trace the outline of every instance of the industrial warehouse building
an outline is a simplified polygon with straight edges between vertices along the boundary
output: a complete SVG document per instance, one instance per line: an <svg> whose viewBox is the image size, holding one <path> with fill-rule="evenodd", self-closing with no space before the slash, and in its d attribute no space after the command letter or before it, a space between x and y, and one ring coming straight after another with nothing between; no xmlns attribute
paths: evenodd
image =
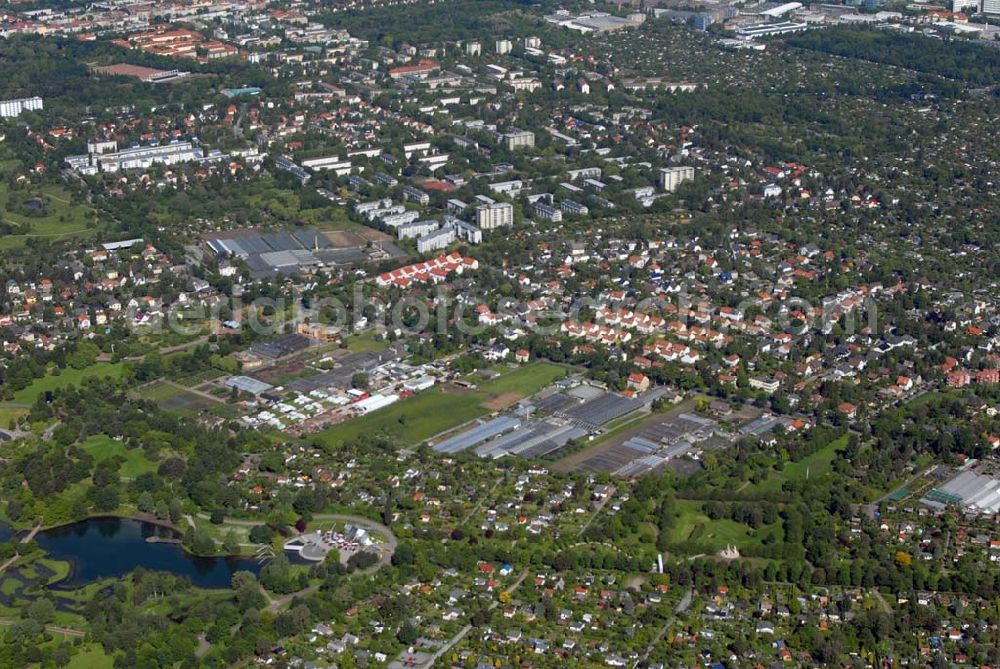
<svg viewBox="0 0 1000 669"><path fill-rule="evenodd" d="M288 274L313 272L329 267L366 261L367 257L362 249L355 247L334 247L325 235L314 229L267 234L250 234L225 238L213 238L206 241L207 246L219 257L243 259L254 278L262 278L282 272Z"/></svg>
<svg viewBox="0 0 1000 669"><path fill-rule="evenodd" d="M959 474L943 485L931 491L922 501L931 502L930 506L937 507L942 504L954 504L959 505L971 512L986 515L993 515L1000 511L1000 479L992 475L982 474L969 470Z"/></svg>
<svg viewBox="0 0 1000 669"><path fill-rule="evenodd" d="M226 380L224 384L226 388L232 389L233 388L242 393L247 393L258 396L273 388L271 385L248 376L233 376Z"/></svg>

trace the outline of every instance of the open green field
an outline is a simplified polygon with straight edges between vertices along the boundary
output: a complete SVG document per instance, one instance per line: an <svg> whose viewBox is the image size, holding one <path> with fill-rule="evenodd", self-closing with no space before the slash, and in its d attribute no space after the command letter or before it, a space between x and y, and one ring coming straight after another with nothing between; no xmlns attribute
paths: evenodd
<svg viewBox="0 0 1000 669"><path fill-rule="evenodd" d="M679 516L670 534L671 543L696 542L716 550L720 550L731 544L737 548L760 544L761 540L769 534L773 534L778 542L784 534L780 521L769 526L765 525L755 530L749 526L726 518L712 520L703 513L702 502L691 500L678 500Z"/></svg>
<svg viewBox="0 0 1000 669"><path fill-rule="evenodd" d="M344 342L350 352L355 353L360 352L381 351L386 348L386 344L384 340L376 338L376 334L375 330L368 330L364 332L345 338Z"/></svg>
<svg viewBox="0 0 1000 669"><path fill-rule="evenodd" d="M168 384L160 381L156 381L136 390L135 395L144 399L155 402L159 402L171 399L184 392Z"/></svg>
<svg viewBox="0 0 1000 669"><path fill-rule="evenodd" d="M10 249L23 245L29 237L39 237L57 240L75 236L84 237L92 235L96 231L96 227L88 227L88 222L95 221L95 211L87 205L72 203L69 194L59 186L53 185L30 186L25 195L44 203L44 216L29 216L7 210L7 204L11 194L7 178L11 171L19 169L21 163L16 160L0 161L0 211L5 221L29 226L31 231L26 234L0 236L0 249Z"/></svg>
<svg viewBox="0 0 1000 669"><path fill-rule="evenodd" d="M80 652L72 656L66 669L111 669L114 665L114 661L113 657L106 654L99 644L88 644L82 648Z"/></svg>
<svg viewBox="0 0 1000 669"><path fill-rule="evenodd" d="M27 408L5 405L0 404L0 428L7 428L10 424L12 420L18 419L26 413L27 413Z"/></svg>
<svg viewBox="0 0 1000 669"><path fill-rule="evenodd" d="M120 470L121 477L131 479L143 473L154 471L158 465L148 459L141 448L127 449L124 444L105 435L92 436L80 445L82 449L93 457L96 465L114 456L120 456L125 459Z"/></svg>
<svg viewBox="0 0 1000 669"><path fill-rule="evenodd" d="M499 398L527 397L565 375L566 368L550 363L536 363L506 373L496 379L485 382L474 390L449 386L437 386L378 411L317 433L318 441L327 446L336 446L364 435L383 434L398 438L401 446L415 444L495 410L484 405Z"/></svg>
<svg viewBox="0 0 1000 669"><path fill-rule="evenodd" d="M790 480L794 481L811 480L817 480L830 475L836 452L846 446L848 437L846 435L833 441L818 451L797 462L787 463L782 471L775 471L766 479L757 484L748 487L747 491L758 492L779 492L784 482Z"/></svg>
<svg viewBox="0 0 1000 669"><path fill-rule="evenodd" d="M508 393L513 393L526 397L531 395L548 385L566 376L567 368L556 364L545 362L536 362L526 366L504 373L496 379L484 382L479 385L478 391L493 396Z"/></svg>
<svg viewBox="0 0 1000 669"><path fill-rule="evenodd" d="M14 393L14 403L33 405L38 396L45 392L73 385L79 386L85 378L110 376L117 379L121 378L124 367L122 363L96 363L83 369L65 368L57 375L50 372L44 378L37 379L25 388Z"/></svg>

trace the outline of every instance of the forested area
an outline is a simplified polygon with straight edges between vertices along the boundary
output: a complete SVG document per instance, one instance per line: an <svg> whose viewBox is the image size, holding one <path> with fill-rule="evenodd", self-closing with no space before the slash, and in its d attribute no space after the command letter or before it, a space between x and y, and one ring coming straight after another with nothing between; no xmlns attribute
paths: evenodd
<svg viewBox="0 0 1000 669"><path fill-rule="evenodd" d="M368 40L373 44L392 46L402 42L440 42L481 38L498 38L515 30L538 25L539 19L523 11L538 4L525 0L449 0L443 3L394 5L356 10L329 12L317 17L327 25L349 31L351 35Z"/></svg>
<svg viewBox="0 0 1000 669"><path fill-rule="evenodd" d="M0 100L38 95L43 98L47 115L58 113L69 119L78 119L91 114L105 113L116 107L134 107L145 110L155 105L174 104L199 107L213 90L229 85L256 85L278 94L286 89L284 84L245 62L234 62L230 59L202 64L190 59L174 59L123 48L108 42L32 36L16 36L0 41L0 70L5 74L0 80ZM126 63L161 69L179 69L205 75L169 84L153 84L126 77L101 76L92 71L92 66Z"/></svg>
<svg viewBox="0 0 1000 669"><path fill-rule="evenodd" d="M829 29L808 31L791 35L783 39L788 46L909 69L979 85L994 85L1000 78L1000 50L978 46L966 40L946 40L879 29L869 29L850 27L834 27Z"/></svg>

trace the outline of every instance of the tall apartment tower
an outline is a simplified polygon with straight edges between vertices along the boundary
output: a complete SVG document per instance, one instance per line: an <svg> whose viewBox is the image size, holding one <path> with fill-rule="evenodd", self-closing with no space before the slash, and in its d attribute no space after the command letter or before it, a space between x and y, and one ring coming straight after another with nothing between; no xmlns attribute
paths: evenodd
<svg viewBox="0 0 1000 669"><path fill-rule="evenodd" d="M512 226L514 221L513 210L513 205L509 203L499 202L483 205L476 207L476 218L477 226L483 230L491 230L499 227Z"/></svg>
<svg viewBox="0 0 1000 669"><path fill-rule="evenodd" d="M683 166L678 166L661 169L658 181L658 185L664 190L668 192L674 192L680 184L694 178L695 171L693 167Z"/></svg>

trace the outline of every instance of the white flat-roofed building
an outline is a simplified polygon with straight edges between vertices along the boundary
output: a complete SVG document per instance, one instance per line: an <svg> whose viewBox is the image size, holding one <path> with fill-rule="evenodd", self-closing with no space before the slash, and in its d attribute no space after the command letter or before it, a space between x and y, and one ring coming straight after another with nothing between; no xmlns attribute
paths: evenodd
<svg viewBox="0 0 1000 669"><path fill-rule="evenodd" d="M349 174L352 169L352 164L350 160L346 160L336 156L330 156L303 160L301 163L302 167L315 171L333 171L339 176L343 176Z"/></svg>
<svg viewBox="0 0 1000 669"><path fill-rule="evenodd" d="M516 77L508 80L507 83L514 91L519 92L523 91L530 92L540 89L542 87L542 83L537 79L530 77Z"/></svg>
<svg viewBox="0 0 1000 669"><path fill-rule="evenodd" d="M404 211L404 212L387 216L381 218L381 222L386 226L394 228L417 220L420 216L419 212L413 211Z"/></svg>
<svg viewBox="0 0 1000 669"><path fill-rule="evenodd" d="M394 204L382 209L369 210L364 215L370 220L383 219L389 216L403 213L407 211L406 207L401 204Z"/></svg>
<svg viewBox="0 0 1000 669"><path fill-rule="evenodd" d="M392 205L392 200L389 198L383 198L379 200L364 202L359 202L353 206L356 213L363 214L385 208Z"/></svg>
<svg viewBox="0 0 1000 669"><path fill-rule="evenodd" d="M197 161L220 160L229 156L220 152L214 152L206 156L202 149L194 146L191 142L185 141L156 146L148 146L131 148L109 153L93 153L88 156L71 156L66 159L69 165L81 173L92 174L98 171L113 172L131 169L147 169L155 164L166 165Z"/></svg>
<svg viewBox="0 0 1000 669"><path fill-rule="evenodd" d="M577 215L589 215L589 208L580 203L567 199L563 199L560 203L560 209L565 213Z"/></svg>
<svg viewBox="0 0 1000 669"><path fill-rule="evenodd" d="M396 229L398 239L409 239L421 237L437 230L440 226L438 222L434 220L425 220L423 221L416 221L400 225Z"/></svg>
<svg viewBox="0 0 1000 669"><path fill-rule="evenodd" d="M519 148L532 147L535 145L535 137L534 132L516 129L511 129L500 136L507 150L514 150Z"/></svg>
<svg viewBox="0 0 1000 669"><path fill-rule="evenodd" d="M809 29L809 24L784 21L782 22L758 24L737 28L736 33L738 36L750 38L798 32Z"/></svg>
<svg viewBox="0 0 1000 669"><path fill-rule="evenodd" d="M419 163L426 166L431 170L436 170L447 164L450 159L450 154L446 153L439 153L437 154L429 155L418 158Z"/></svg>
<svg viewBox="0 0 1000 669"><path fill-rule="evenodd" d="M473 224L456 218L452 216L446 216L443 227L454 231L457 237L471 244L478 244L482 242L482 230Z"/></svg>
<svg viewBox="0 0 1000 669"><path fill-rule="evenodd" d="M431 151L432 147L431 143L427 140L422 142L417 142L405 144L403 145L404 154L407 159L411 158L415 154L426 155Z"/></svg>
<svg viewBox="0 0 1000 669"><path fill-rule="evenodd" d="M761 16L766 16L772 18L778 18L792 11L800 9L803 7L802 3L796 2L789 2L760 12Z"/></svg>
<svg viewBox="0 0 1000 669"><path fill-rule="evenodd" d="M87 147L88 154L100 154L116 152L118 147L116 140L97 140L96 141L88 142Z"/></svg>
<svg viewBox="0 0 1000 669"><path fill-rule="evenodd" d="M402 189L402 193L405 200L411 201L423 205L427 205L430 201L430 196L426 192L411 186L406 186Z"/></svg>
<svg viewBox="0 0 1000 669"><path fill-rule="evenodd" d="M602 168L598 167L588 167L586 168L575 169L567 171L567 176L571 182L580 179L599 179L602 175Z"/></svg>
<svg viewBox="0 0 1000 669"><path fill-rule="evenodd" d="M456 232L452 229L440 229L417 239L417 249L419 253L425 254L434 251L444 249L456 240Z"/></svg>
<svg viewBox="0 0 1000 669"><path fill-rule="evenodd" d="M22 113L26 111L34 111L43 109L43 99L37 95L33 97L15 99L0 101L0 117L9 118L17 117Z"/></svg>
<svg viewBox="0 0 1000 669"><path fill-rule="evenodd" d="M536 202L533 206L533 210L536 217L556 222L562 221L562 211L556 208L540 202Z"/></svg>
<svg viewBox="0 0 1000 669"><path fill-rule="evenodd" d="M500 182L489 184L488 188L494 193L502 195L504 194L514 196L524 188L524 182L520 180L510 180L512 181Z"/></svg>

